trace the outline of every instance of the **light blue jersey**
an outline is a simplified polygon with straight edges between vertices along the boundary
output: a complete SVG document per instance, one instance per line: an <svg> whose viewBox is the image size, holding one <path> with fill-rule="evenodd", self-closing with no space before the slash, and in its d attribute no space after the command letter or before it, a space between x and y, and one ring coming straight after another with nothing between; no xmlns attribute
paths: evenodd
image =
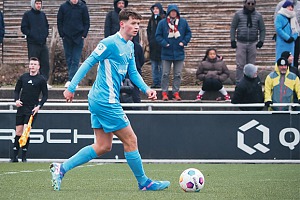
<svg viewBox="0 0 300 200"><path fill-rule="evenodd" d="M121 35L118 31L117 33L109 37L102 40L97 46L91 54L84 62L79 69L73 78L70 85L67 89L71 92L75 92L76 87L79 83L84 77L91 68L98 62L99 62L96 79L89 93L88 97L94 101L98 101L102 103L120 103L119 100L120 88L123 80L128 70L129 77L134 84L141 89L141 91L145 93L149 88L145 83L140 75L136 69L134 54L134 44L130 41L127 42Z"/></svg>
<svg viewBox="0 0 300 200"><path fill-rule="evenodd" d="M107 133L122 129L129 125L130 123L122 108L119 100L120 88L123 80L128 70L129 77L135 85L141 89L145 93L149 88L145 83L136 68L134 53L134 44L130 41L124 40L119 32L111 36L102 40L97 46L91 54L84 62L78 70L72 80L68 89L69 91L74 93L77 86L91 68L98 62L99 62L96 79L88 95L89 105L89 109L91 112L91 122L92 128L102 128Z"/></svg>

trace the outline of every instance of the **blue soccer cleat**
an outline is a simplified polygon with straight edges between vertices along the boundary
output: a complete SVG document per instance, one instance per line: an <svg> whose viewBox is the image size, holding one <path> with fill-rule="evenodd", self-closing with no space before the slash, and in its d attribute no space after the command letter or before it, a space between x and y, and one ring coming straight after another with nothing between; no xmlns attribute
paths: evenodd
<svg viewBox="0 0 300 200"><path fill-rule="evenodd" d="M153 181L150 179L148 179L144 185L140 185L139 183L139 189L143 191L148 191L146 190L153 191L163 190L169 187L170 183L169 181Z"/></svg>
<svg viewBox="0 0 300 200"><path fill-rule="evenodd" d="M52 163L50 166L50 170L52 177L52 186L55 191L59 191L60 189L61 183L63 176L63 175L60 171L61 164L57 163Z"/></svg>

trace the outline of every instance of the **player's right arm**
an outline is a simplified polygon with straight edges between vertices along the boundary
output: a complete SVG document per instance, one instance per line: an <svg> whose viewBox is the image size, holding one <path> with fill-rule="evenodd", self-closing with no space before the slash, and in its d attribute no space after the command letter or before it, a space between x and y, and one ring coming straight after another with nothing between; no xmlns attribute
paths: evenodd
<svg viewBox="0 0 300 200"><path fill-rule="evenodd" d="M20 92L22 88L22 75L18 80L16 86L15 85L14 95L14 99L17 107L21 107L23 103L22 102L20 99Z"/></svg>
<svg viewBox="0 0 300 200"><path fill-rule="evenodd" d="M78 70L74 76L71 82L69 87L67 89L69 92L74 93L76 89L76 87L85 76L90 69L97 63L100 61L101 61L108 57L109 53L110 55L109 51L104 43L100 42L91 54L83 63Z"/></svg>

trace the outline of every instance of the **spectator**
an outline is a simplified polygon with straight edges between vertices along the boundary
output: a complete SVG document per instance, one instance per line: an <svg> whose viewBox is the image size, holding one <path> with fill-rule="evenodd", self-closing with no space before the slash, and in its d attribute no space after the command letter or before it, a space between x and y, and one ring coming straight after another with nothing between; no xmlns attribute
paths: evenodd
<svg viewBox="0 0 300 200"><path fill-rule="evenodd" d="M25 73L19 78L15 87L14 95L14 99L16 104L17 109L16 120L16 133L14 145L13 150L13 157L11 158L11 162L18 162L18 155L20 147L19 140L23 132L27 127L29 119L32 114L35 116L32 125L37 117L38 112L46 101L48 97L47 83L44 77L38 74L40 67L38 58L32 57L29 62L29 73ZM27 162L27 153L30 141L30 137L29 137L25 146L22 147L22 162ZM39 101L39 97L42 92L42 97Z"/></svg>
<svg viewBox="0 0 300 200"><path fill-rule="evenodd" d="M259 77L257 75L257 66L256 66L252 64L246 64L244 68L244 76L238 84L235 89L233 98L232 99L231 103L236 104L241 104L258 103L262 103L265 101L264 100L261 81ZM247 111L258 111L263 109L263 107L240 107L240 110Z"/></svg>
<svg viewBox="0 0 300 200"><path fill-rule="evenodd" d="M277 61L277 65L275 67L275 71L271 72L266 78L265 83L265 92L264 96L265 96L264 100L267 107L270 107L271 104L276 103L292 103L294 98L294 92L296 92L298 101L300 104L300 84L299 79L295 74L290 72L288 68L288 62L287 60L283 58L279 58ZM283 110L288 110L288 107L273 107L268 109L272 110L276 110L274 111Z"/></svg>
<svg viewBox="0 0 300 200"><path fill-rule="evenodd" d="M128 0L114 0L114 10L107 13L105 20L104 32L104 36L105 38L109 36L114 34L119 31L120 27L119 20L119 13L122 9L127 7L128 5Z"/></svg>
<svg viewBox="0 0 300 200"><path fill-rule="evenodd" d="M286 1L282 6L280 10L279 10L274 23L276 32L276 60L278 60L281 56L282 52L287 51L291 52L293 56L294 54L295 44L295 40L297 39L300 28L298 23L296 17L294 10L293 3L289 1Z"/></svg>
<svg viewBox="0 0 300 200"><path fill-rule="evenodd" d="M120 102L123 103L139 103L141 102L140 91L138 87L130 81L130 80L127 73L125 80L124 78L123 83L120 93L121 91ZM135 58L136 68L140 75L142 76L142 67L144 63L144 53L142 48L140 44L135 42L133 39L132 41L134 44L134 50ZM136 110L139 108L129 108L132 109Z"/></svg>
<svg viewBox="0 0 300 200"><path fill-rule="evenodd" d="M120 11L128 6L128 0L114 0L114 10L107 13L105 20L104 30L104 34L105 38L109 36L114 34L119 31L120 27L119 21L119 17L118 16ZM133 37L134 42L140 43L139 42L139 32L137 35Z"/></svg>
<svg viewBox="0 0 300 200"><path fill-rule="evenodd" d="M298 68L297 68L292 65L294 60L294 58L291 52L285 51L281 54L281 57L286 59L288 61L288 65L289 71L295 74L300 78L299 72ZM297 95L294 91L294 103L298 103ZM300 109L300 107L297 107L293 109L299 111Z"/></svg>
<svg viewBox="0 0 300 200"><path fill-rule="evenodd" d="M196 75L197 78L201 81L203 81L202 89L200 89L199 93L196 98L198 101L202 100L204 93L208 91L218 91L222 94L223 94L226 101L230 101L230 97L226 90L225 89L222 82L224 82L229 76L229 71L224 61L217 56L217 52L216 49L211 48L207 49L207 50L205 55L197 70Z"/></svg>
<svg viewBox="0 0 300 200"><path fill-rule="evenodd" d="M165 13L160 3L155 3L155 4L151 6L150 11L151 9L152 14L148 22L147 31L147 38L149 43L150 53L150 57L152 72L152 88L161 88L162 69L161 56L161 47L156 40L155 35L157 27L158 24L161 19L165 18Z"/></svg>
<svg viewBox="0 0 300 200"><path fill-rule="evenodd" d="M3 15L1 11L0 12L0 44L4 43L3 42L3 40L5 32L5 27Z"/></svg>
<svg viewBox="0 0 300 200"><path fill-rule="evenodd" d="M181 81L181 75L184 64L185 53L184 48L190 41L192 36L190 28L187 21L181 16L178 8L176 4L172 4L168 6L166 17L167 15L167 18L161 20L158 24L156 35L156 39L158 43L162 46L162 51L161 55L163 71L162 72L162 81L161 85L162 89L162 100L167 101L169 100L168 95L169 77L171 69L171 65L173 64L173 82L172 91L174 100L181 100L179 93Z"/></svg>
<svg viewBox="0 0 300 200"><path fill-rule="evenodd" d="M77 71L79 64L84 43L84 40L87 36L89 30L90 24L90 20L88 10L85 1L81 0L67 0L66 2L60 5L57 16L57 22L58 30L59 34L63 41L63 45L67 64L68 68L68 80L65 85L65 88L69 86L70 82Z"/></svg>
<svg viewBox="0 0 300 200"><path fill-rule="evenodd" d="M281 57L287 60L288 61L288 65L289 71L295 74L299 77L300 77L299 74L299 72L298 68L294 67L293 64L294 58L291 52L287 51L283 51L285 52L282 52Z"/></svg>
<svg viewBox="0 0 300 200"><path fill-rule="evenodd" d="M144 56L144 52L142 46L133 39L132 42L134 43L134 47L135 61L137 70L142 77L142 68L144 64L145 60ZM139 103L141 102L140 91L138 87L134 84L133 83L134 87L132 95L133 101L135 103Z"/></svg>
<svg viewBox="0 0 300 200"><path fill-rule="evenodd" d="M21 30L24 35L26 35L28 54L28 59L35 57L39 59L41 68L40 67L40 72L43 77L48 81L49 77L49 51L47 45L47 38L49 34L49 26L47 18L45 14L42 10L42 0L31 0L31 9L25 12L22 18L21 26ZM47 83L48 89L53 87Z"/></svg>
<svg viewBox="0 0 300 200"><path fill-rule="evenodd" d="M256 2L255 0L244 0L244 8L236 12L232 20L230 32L231 42L231 47L236 49L236 66L237 64L236 73L236 85L240 81L243 76L243 70L244 66L248 63L255 64L256 60L257 52L257 48L262 48L264 42L265 36L265 25L261 14L255 10Z"/></svg>
<svg viewBox="0 0 300 200"><path fill-rule="evenodd" d="M293 59L292 65L298 69L299 61L300 45L300 39L299 34L295 42L294 55L294 61ZM300 3L296 0L291 0L289 1L293 2L294 8L294 10L296 14L297 21L300 22ZM278 12L281 8L282 6L286 1L287 0L282 0L277 4L274 15L274 23L276 18Z"/></svg>

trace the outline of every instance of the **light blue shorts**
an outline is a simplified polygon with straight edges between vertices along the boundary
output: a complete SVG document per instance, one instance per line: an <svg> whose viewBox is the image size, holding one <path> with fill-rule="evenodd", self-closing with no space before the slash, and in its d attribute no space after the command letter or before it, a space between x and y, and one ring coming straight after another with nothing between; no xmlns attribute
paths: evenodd
<svg viewBox="0 0 300 200"><path fill-rule="evenodd" d="M89 99L89 109L91 113L91 124L92 128L98 128L103 129L105 133L108 133L116 131L126 127L130 124L129 120L124 112L122 107L121 104L117 103L113 104L105 103L105 104Z"/></svg>

